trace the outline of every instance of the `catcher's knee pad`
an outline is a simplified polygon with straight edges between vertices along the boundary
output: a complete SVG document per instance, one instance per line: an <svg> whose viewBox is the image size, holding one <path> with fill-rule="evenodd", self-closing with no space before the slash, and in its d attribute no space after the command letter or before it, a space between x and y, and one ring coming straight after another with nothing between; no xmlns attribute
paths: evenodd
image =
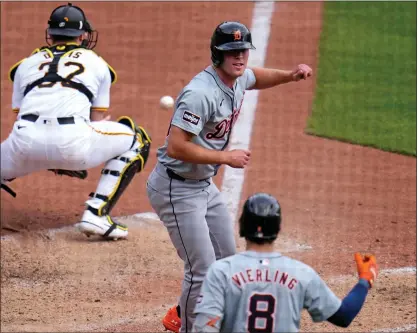
<svg viewBox="0 0 418 333"><path fill-rule="evenodd" d="M142 157L144 162L142 168L138 172L142 170L148 160L150 147L152 142L151 138L144 128L136 125L134 121L130 117L126 116L122 116L117 119L117 122L121 123L129 127L133 130L135 134L131 149L138 149L140 154Z"/></svg>

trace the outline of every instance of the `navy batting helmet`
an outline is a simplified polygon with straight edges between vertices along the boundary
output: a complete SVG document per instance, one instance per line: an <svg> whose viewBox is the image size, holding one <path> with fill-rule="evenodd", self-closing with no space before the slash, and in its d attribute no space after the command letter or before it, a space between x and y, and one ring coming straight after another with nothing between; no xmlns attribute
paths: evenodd
<svg viewBox="0 0 418 333"><path fill-rule="evenodd" d="M241 217L240 218L240 236L252 240L268 241L275 240L280 230L281 220L281 208L279 202L271 195L264 193L256 193L248 198L244 205Z"/></svg>
<svg viewBox="0 0 418 333"><path fill-rule="evenodd" d="M85 15L82 9L76 6L73 6L71 2L66 5L63 5L58 7L53 10L48 21L48 28L46 29L47 41L49 46L48 36L55 36L78 37L85 33L87 33L88 38L84 40L82 45L87 48L92 49L96 46L98 38L98 32L94 30Z"/></svg>
<svg viewBox="0 0 418 333"><path fill-rule="evenodd" d="M251 33L247 27L243 24L238 22L224 22L217 26L212 36L210 45L212 62L215 66L219 66L223 60L223 52L226 51L236 50L251 49L255 49L252 43Z"/></svg>

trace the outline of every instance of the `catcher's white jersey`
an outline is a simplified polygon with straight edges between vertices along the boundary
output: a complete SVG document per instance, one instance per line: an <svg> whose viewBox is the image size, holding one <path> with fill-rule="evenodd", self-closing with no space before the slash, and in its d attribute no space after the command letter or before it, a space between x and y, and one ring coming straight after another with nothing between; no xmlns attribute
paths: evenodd
<svg viewBox="0 0 418 333"><path fill-rule="evenodd" d="M10 73L10 79L14 81L12 103L13 110L21 115L28 114L35 114L41 116L64 117L79 116L85 119L90 119L90 108L100 111L105 111L109 108L110 100L110 85L116 78L116 74L101 57L91 50L81 48L77 48L67 51L64 47L62 51L46 49L35 50L33 54L13 67ZM92 93L93 97L91 103L84 93L68 87L64 88L62 82L50 83L44 83L34 88L24 97L25 89L27 85L45 76L53 59L53 54L65 53L58 62L57 74L72 81L83 84Z"/></svg>
<svg viewBox="0 0 418 333"><path fill-rule="evenodd" d="M341 300L329 289L325 283L311 267L299 261L283 256L279 253L260 253L252 251L247 251L216 261L209 269L202 286L200 300L196 305L195 312L197 314L196 323L199 323L199 314L204 314L203 319L209 314L212 318L217 317L210 326L214 326L222 332L298 332L300 322L301 312L305 307L315 322L324 321L334 314L341 305Z"/></svg>
<svg viewBox="0 0 418 333"><path fill-rule="evenodd" d="M13 67L10 72L10 78L14 83L12 102L14 110L19 113L10 135L1 145L1 182L20 177L36 171L49 169L86 170L92 168L130 151L135 135L132 129L121 123L112 121L90 121L90 108L99 111L106 111L109 106L109 100L111 84L116 79L116 75L103 59L94 52L74 45L66 44L39 50ZM54 68L53 54L62 55L57 62L57 75L68 80L55 82L48 79L42 83L37 82L48 72L48 67ZM34 86L33 90L26 90L28 86Z"/></svg>

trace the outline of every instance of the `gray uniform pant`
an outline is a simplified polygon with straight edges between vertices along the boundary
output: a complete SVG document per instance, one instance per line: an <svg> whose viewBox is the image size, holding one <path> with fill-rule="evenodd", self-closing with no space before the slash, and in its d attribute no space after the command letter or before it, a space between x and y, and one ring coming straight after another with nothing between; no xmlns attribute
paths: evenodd
<svg viewBox="0 0 418 333"><path fill-rule="evenodd" d="M184 262L184 278L182 286L182 293L180 298L181 318L181 332L191 332L195 316L193 313L203 280L209 267L214 261L234 254L236 250L233 222L229 214L221 193L211 179L203 181L187 180L183 181L171 178L167 175L166 168L158 162L147 181L147 194L153 208L167 229L172 242L179 256Z"/></svg>

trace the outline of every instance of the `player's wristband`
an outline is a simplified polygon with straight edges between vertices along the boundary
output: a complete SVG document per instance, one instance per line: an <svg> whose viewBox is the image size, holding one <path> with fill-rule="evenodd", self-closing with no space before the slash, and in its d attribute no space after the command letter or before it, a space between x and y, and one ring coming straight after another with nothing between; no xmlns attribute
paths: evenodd
<svg viewBox="0 0 418 333"><path fill-rule="evenodd" d="M368 280L367 280L363 278L361 278L358 283L362 284L363 285L368 288L370 288L370 284L369 284Z"/></svg>

